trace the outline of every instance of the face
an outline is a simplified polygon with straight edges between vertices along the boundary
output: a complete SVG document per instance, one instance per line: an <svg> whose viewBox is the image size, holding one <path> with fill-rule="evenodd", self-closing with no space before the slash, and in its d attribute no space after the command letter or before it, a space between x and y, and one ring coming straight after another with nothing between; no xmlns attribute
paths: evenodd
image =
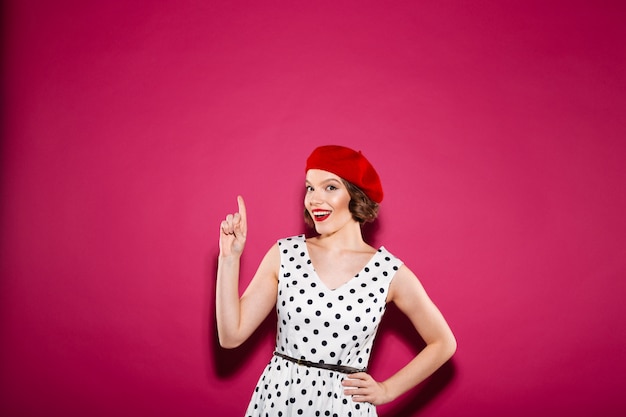
<svg viewBox="0 0 626 417"><path fill-rule="evenodd" d="M341 178L334 174L323 170L311 169L306 173L306 187L305 206L314 222L316 231L321 234L331 234L342 229L347 224L356 222L353 217L349 209L350 196Z"/></svg>

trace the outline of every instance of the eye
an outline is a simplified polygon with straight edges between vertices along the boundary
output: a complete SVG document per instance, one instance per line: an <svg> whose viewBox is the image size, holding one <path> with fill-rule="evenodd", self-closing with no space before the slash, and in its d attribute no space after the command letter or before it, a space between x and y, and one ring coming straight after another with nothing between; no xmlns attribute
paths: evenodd
<svg viewBox="0 0 626 417"><path fill-rule="evenodd" d="M338 189L339 188L333 185L328 185L326 188L327 191L333 191Z"/></svg>
<svg viewBox="0 0 626 417"><path fill-rule="evenodd" d="M309 192L313 191L313 187L309 185L308 184L305 188L307 192Z"/></svg>

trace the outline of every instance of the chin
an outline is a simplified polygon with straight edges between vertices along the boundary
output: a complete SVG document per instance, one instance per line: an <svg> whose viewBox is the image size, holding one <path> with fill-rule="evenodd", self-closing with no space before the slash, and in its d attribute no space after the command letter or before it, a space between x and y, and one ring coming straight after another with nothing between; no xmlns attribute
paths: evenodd
<svg viewBox="0 0 626 417"><path fill-rule="evenodd" d="M321 224L315 223L315 227L314 227L317 233L321 235L324 234L328 234L330 231L330 229Z"/></svg>

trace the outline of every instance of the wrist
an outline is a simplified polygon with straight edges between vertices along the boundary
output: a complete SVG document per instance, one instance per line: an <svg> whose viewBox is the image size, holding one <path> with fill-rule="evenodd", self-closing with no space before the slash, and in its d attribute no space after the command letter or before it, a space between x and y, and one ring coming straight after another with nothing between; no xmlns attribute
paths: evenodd
<svg viewBox="0 0 626 417"><path fill-rule="evenodd" d="M230 264L239 263L241 256L241 254L236 254L232 253L230 254L226 254L220 253L218 257L218 261L221 263L228 263Z"/></svg>
<svg viewBox="0 0 626 417"><path fill-rule="evenodd" d="M384 403L388 403L393 401L399 396L394 393L393 387L389 383L388 381L384 381L380 383L383 393L383 399Z"/></svg>

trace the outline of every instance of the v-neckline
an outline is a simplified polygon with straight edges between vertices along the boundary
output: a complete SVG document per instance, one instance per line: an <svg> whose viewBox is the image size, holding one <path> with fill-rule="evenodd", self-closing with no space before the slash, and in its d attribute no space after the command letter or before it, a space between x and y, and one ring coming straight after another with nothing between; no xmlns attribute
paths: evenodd
<svg viewBox="0 0 626 417"><path fill-rule="evenodd" d="M338 286L334 288L329 287L323 280L317 271L317 270L310 255L306 237L304 235L303 239L304 243L304 250L309 261L314 274L317 279L324 288L329 291L336 291L346 286L352 282L364 272L382 250L383 248L382 246L374 252L368 260L361 268L357 273Z"/></svg>

